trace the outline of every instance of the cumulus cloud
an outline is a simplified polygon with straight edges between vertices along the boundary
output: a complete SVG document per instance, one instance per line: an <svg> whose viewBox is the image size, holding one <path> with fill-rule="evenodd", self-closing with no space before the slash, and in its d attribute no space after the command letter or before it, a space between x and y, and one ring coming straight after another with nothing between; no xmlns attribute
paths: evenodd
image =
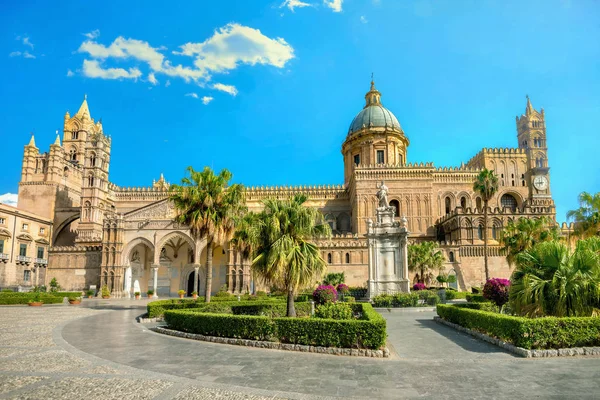
<svg viewBox="0 0 600 400"><path fill-rule="evenodd" d="M87 37L89 39L94 39L100 36L100 31L97 29L87 33L82 34Z"/></svg>
<svg viewBox="0 0 600 400"><path fill-rule="evenodd" d="M341 12L342 10L342 6L343 0L323 0L324 5L329 8L331 8L333 12Z"/></svg>
<svg viewBox="0 0 600 400"><path fill-rule="evenodd" d="M213 99L213 97L209 96L204 96L203 98L202 96L202 101L204 105L206 105L210 103Z"/></svg>
<svg viewBox="0 0 600 400"><path fill-rule="evenodd" d="M25 58L33 59L37 58L35 56L27 51L22 52L18 51L14 51L10 53L9 52L9 57L21 57L21 56Z"/></svg>
<svg viewBox="0 0 600 400"><path fill-rule="evenodd" d="M18 194L6 193L1 195L0 196L0 203L1 203L15 207L17 206L18 198Z"/></svg>
<svg viewBox="0 0 600 400"><path fill-rule="evenodd" d="M22 53L18 51L14 51L10 53L9 56L10 57L14 57L21 56Z"/></svg>
<svg viewBox="0 0 600 400"><path fill-rule="evenodd" d="M293 13L295 9L296 8L300 8L307 7L311 6L311 4L303 2L299 0L286 0L278 7L281 8L286 7L292 11Z"/></svg>
<svg viewBox="0 0 600 400"><path fill-rule="evenodd" d="M119 36L111 43L107 45L95 41L95 31L85 35L88 39L80 45L78 52L87 55L84 65L84 75L90 77L103 77L108 74L97 73L98 69L105 71L112 71L110 75L122 78L137 78L141 72L138 68L141 62L149 67L148 79L152 84L158 74L163 74L171 78L179 78L187 82L193 82L202 87L211 79L213 74L226 73L242 64L253 65L269 65L281 68L294 57L294 49L282 38L271 38L263 34L260 30L234 23L230 23L215 31L211 37L202 42L189 42L179 46L179 51L173 51L172 54L191 58L189 65L176 64L166 58L163 47L154 47L146 41ZM102 65L108 64L111 60L128 61L138 61L136 67L128 70L121 68L111 68L103 69ZM224 85L217 88L233 95L237 94L235 87ZM92 74L85 73L86 69L93 70ZM297 8L299 0L292 0Z"/></svg>
<svg viewBox="0 0 600 400"><path fill-rule="evenodd" d="M129 68L128 70L121 68L102 68L99 61L95 60L84 60L83 67L83 74L88 77L92 78L111 79L136 79L142 76L141 71L137 68Z"/></svg>
<svg viewBox="0 0 600 400"><path fill-rule="evenodd" d="M150 73L149 75L148 73L148 80L151 84L156 85L159 83L157 79L156 78L154 73Z"/></svg>
<svg viewBox="0 0 600 400"><path fill-rule="evenodd" d="M171 84L170 80L167 80L165 84L165 87L169 87Z"/></svg>
<svg viewBox="0 0 600 400"><path fill-rule="evenodd" d="M67 77L71 77L75 75L73 72L72 70L71 72L70 68L67 72L67 76L66 74Z"/></svg>
<svg viewBox="0 0 600 400"><path fill-rule="evenodd" d="M191 97L197 99L200 97L195 93L193 92L191 93L186 93L185 96Z"/></svg>
<svg viewBox="0 0 600 400"><path fill-rule="evenodd" d="M211 87L214 89L228 93L235 97L238 93L238 92L235 86L222 84L220 83L216 83Z"/></svg>
<svg viewBox="0 0 600 400"><path fill-rule="evenodd" d="M33 43L30 42L30 38L28 37L23 37L22 40L23 45L28 46L32 49L34 48L34 47Z"/></svg>

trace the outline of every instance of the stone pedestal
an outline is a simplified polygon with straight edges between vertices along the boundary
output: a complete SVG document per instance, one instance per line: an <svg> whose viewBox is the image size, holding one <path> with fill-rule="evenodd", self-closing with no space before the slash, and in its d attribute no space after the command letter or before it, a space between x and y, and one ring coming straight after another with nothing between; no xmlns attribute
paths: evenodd
<svg viewBox="0 0 600 400"><path fill-rule="evenodd" d="M376 208L376 221L367 220L367 233L369 257L368 262L368 272L369 272L367 297L371 299L380 294L392 294L400 292L410 293L408 274L407 243L408 232L406 226L406 218L402 218L402 222L394 221L395 207L386 207Z"/></svg>

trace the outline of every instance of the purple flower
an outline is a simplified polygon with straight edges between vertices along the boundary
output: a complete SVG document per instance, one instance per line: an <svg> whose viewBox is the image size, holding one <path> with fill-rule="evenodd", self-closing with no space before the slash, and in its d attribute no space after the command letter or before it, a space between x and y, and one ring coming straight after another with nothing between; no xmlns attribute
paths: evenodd
<svg viewBox="0 0 600 400"><path fill-rule="evenodd" d="M339 283L337 287L337 292L343 294L345 294L349 292L349 288L346 284L342 283Z"/></svg>
<svg viewBox="0 0 600 400"><path fill-rule="evenodd" d="M416 283L413 285L413 289L414 291L425 290L427 289L426 285L423 283Z"/></svg>
<svg viewBox="0 0 600 400"><path fill-rule="evenodd" d="M495 278L490 278L486 283L483 289L483 297L495 303L499 307L501 307L508 302L509 296L509 288L511 283L509 279Z"/></svg>
<svg viewBox="0 0 600 400"><path fill-rule="evenodd" d="M324 304L328 302L335 302L337 299L337 292L334 286L330 285L319 285L313 293L313 297L314 301L318 304Z"/></svg>

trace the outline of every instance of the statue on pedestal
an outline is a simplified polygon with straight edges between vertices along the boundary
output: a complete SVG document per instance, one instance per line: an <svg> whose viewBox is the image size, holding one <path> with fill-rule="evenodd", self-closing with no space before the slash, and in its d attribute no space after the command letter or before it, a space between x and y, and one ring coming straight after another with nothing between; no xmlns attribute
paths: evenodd
<svg viewBox="0 0 600 400"><path fill-rule="evenodd" d="M379 207L389 208L388 207L388 199L387 201L388 188L384 183L384 181L381 181L381 185L378 186L378 189L377 196L379 200Z"/></svg>

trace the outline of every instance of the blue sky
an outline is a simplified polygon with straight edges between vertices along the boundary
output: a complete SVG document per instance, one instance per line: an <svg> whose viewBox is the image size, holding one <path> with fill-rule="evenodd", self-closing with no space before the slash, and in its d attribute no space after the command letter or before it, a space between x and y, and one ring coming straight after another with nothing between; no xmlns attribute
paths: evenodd
<svg viewBox="0 0 600 400"><path fill-rule="evenodd" d="M3 143L0 193L17 192L23 148L33 130L40 151L46 151L62 126L64 112L75 112L86 93L93 118L102 118L105 132L113 137L110 180L121 186L147 186L163 172L168 181L179 181L188 165L231 169L235 180L250 185L343 184L343 165L340 149L353 116L361 110L372 71L384 105L395 113L410 140L408 162L432 161L439 166L459 166L485 147L517 147L514 117L524 112L527 93L535 107L546 111L552 189L561 222L567 210L577 207L577 194L582 191L600 192L597 155L600 144L600 3L593 1L544 0L540 1L319 0L152 2L62 1L59 8L51 1L4 1L0 6L0 137Z"/></svg>

